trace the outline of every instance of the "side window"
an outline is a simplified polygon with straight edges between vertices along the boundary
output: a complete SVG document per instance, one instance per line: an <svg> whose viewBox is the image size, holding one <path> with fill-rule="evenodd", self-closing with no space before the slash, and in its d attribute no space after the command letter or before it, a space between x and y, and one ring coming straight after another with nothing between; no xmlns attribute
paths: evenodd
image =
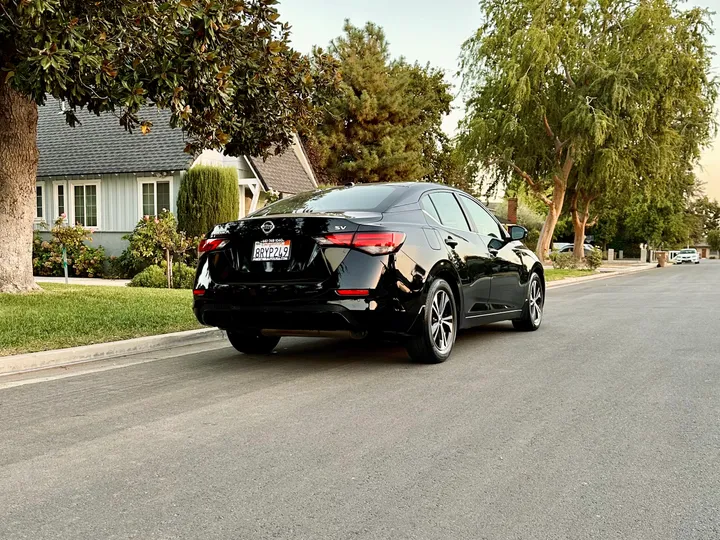
<svg viewBox="0 0 720 540"><path fill-rule="evenodd" d="M449 192L439 192L428 195L434 205L441 223L447 227L459 230L469 231L470 229L466 219L454 195Z"/></svg>
<svg viewBox="0 0 720 540"><path fill-rule="evenodd" d="M505 237L500 226L497 222L484 208L474 201L466 197L461 197L462 204L474 223L479 234L484 236L488 236L500 239Z"/></svg>
<svg viewBox="0 0 720 540"><path fill-rule="evenodd" d="M440 218L434 205L428 196L424 196L420 201L420 204L423 211L433 218L436 222L441 223Z"/></svg>

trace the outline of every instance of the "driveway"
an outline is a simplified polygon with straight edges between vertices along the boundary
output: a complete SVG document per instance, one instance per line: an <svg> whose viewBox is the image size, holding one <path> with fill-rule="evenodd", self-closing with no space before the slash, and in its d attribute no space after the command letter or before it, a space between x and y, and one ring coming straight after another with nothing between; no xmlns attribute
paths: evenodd
<svg viewBox="0 0 720 540"><path fill-rule="evenodd" d="M227 347L208 351L188 349L166 353L0 381L0 539L120 539L483 539L717 539L720 531L720 264L706 261L698 266L672 267L552 290L542 330L531 334L516 333L505 323L463 335L450 362L434 366L410 365L400 347L326 341L285 340L277 354L267 358L243 357Z"/></svg>

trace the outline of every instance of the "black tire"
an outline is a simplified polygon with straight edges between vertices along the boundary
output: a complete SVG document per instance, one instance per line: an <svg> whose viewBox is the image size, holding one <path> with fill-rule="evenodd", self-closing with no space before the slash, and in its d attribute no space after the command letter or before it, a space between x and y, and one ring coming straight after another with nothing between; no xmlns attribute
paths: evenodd
<svg viewBox="0 0 720 540"><path fill-rule="evenodd" d="M512 321L513 326L516 330L525 331L536 331L540 326L542 322L545 297L545 291L540 277L537 272L533 272L528 283L527 295L521 318Z"/></svg>
<svg viewBox="0 0 720 540"><path fill-rule="evenodd" d="M268 354L273 351L280 341L280 337L276 337L264 336L258 332L227 331L227 337L233 347L238 351L245 354Z"/></svg>
<svg viewBox="0 0 720 540"><path fill-rule="evenodd" d="M432 282L428 291L420 331L418 335L410 339L407 345L407 350L412 361L419 363L430 364L442 363L450 357L458 331L458 316L455 298L451 287L444 279L438 279Z"/></svg>

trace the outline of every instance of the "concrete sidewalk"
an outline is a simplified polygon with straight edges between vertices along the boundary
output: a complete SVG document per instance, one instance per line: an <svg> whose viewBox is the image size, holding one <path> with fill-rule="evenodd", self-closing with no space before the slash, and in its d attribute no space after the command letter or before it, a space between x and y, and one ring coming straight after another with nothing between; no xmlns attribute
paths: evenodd
<svg viewBox="0 0 720 540"><path fill-rule="evenodd" d="M653 269L657 267L657 263L645 263L631 266L613 268L601 267L597 273L587 276L571 278L567 278L555 281L551 281L547 283L547 288L550 289L568 286L587 281L607 279L642 271Z"/></svg>
<svg viewBox="0 0 720 540"><path fill-rule="evenodd" d="M118 280L95 278L85 278L72 277L68 278L68 285L84 285L107 286L115 286L119 287L126 286L130 283L130 280L124 279L116 279ZM65 284L65 277L51 277L35 276L35 283L56 283Z"/></svg>

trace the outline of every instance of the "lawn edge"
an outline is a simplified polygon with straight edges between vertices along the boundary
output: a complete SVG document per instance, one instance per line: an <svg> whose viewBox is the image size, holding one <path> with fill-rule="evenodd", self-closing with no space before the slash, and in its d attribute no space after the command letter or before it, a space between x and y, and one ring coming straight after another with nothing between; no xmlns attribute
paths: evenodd
<svg viewBox="0 0 720 540"><path fill-rule="evenodd" d="M215 328L205 328L203 329L177 332L82 346L7 356L0 356L0 376L11 375L50 368L60 367L131 355L165 350L171 348L194 345L218 340L225 336L223 332Z"/></svg>
<svg viewBox="0 0 720 540"><path fill-rule="evenodd" d="M625 269L621 269L598 273L594 275L571 278L566 278L558 280L547 282L546 287L548 289L555 289L580 284L587 282L614 278L656 268L656 263L649 263L643 266L631 267Z"/></svg>

